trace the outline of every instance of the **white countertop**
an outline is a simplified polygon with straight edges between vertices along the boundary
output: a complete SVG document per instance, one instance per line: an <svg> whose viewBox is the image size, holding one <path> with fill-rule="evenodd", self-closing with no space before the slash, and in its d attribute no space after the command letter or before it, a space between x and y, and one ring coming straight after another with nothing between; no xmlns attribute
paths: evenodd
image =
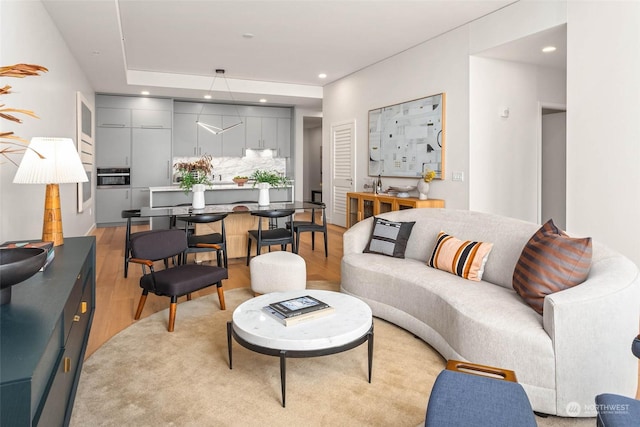
<svg viewBox="0 0 640 427"><path fill-rule="evenodd" d="M234 183L224 184L217 184L211 185L206 187L206 191L227 190L247 190L258 189L257 187L253 187L253 184L246 184L243 186L239 186ZM185 192L179 185L171 185L173 186L149 187L149 192ZM293 187L293 184L289 184L282 187L277 188L288 188Z"/></svg>

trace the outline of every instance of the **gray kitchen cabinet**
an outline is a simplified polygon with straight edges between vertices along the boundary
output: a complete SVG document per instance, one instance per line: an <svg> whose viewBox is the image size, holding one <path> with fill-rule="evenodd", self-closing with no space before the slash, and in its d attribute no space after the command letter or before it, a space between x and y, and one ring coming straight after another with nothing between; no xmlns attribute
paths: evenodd
<svg viewBox="0 0 640 427"><path fill-rule="evenodd" d="M96 163L98 167L129 167L131 156L131 128L109 127L97 127L96 132Z"/></svg>
<svg viewBox="0 0 640 427"><path fill-rule="evenodd" d="M245 122L246 130L246 148L261 149L277 149L277 119L272 117L247 117Z"/></svg>
<svg viewBox="0 0 640 427"><path fill-rule="evenodd" d="M188 113L174 113L173 134L173 157L191 157L197 155L198 143L198 126L196 122L197 115Z"/></svg>
<svg viewBox="0 0 640 427"><path fill-rule="evenodd" d="M197 157L205 154L209 154L215 157L219 157L222 156L222 134L215 134L196 124L197 130ZM222 115L202 114L200 117L200 121L205 124L222 129Z"/></svg>
<svg viewBox="0 0 640 427"><path fill-rule="evenodd" d="M147 110L133 109L131 112L131 126L135 128L167 129L172 128L172 112L163 110Z"/></svg>
<svg viewBox="0 0 640 427"><path fill-rule="evenodd" d="M132 128L132 152L131 187L167 186L171 184L172 167L171 162L171 129L146 129Z"/></svg>
<svg viewBox="0 0 640 427"><path fill-rule="evenodd" d="M106 127L127 128L131 126L131 110L122 108L103 108L97 107L96 124L99 127ZM100 101L100 95L96 98Z"/></svg>
<svg viewBox="0 0 640 427"><path fill-rule="evenodd" d="M235 116L223 116L222 121L223 129L234 125L242 121L242 124L231 129L222 134L222 155L226 157L242 157L244 154L246 134L245 135L246 118Z"/></svg>
<svg viewBox="0 0 640 427"><path fill-rule="evenodd" d="M277 118L277 141L278 157L291 157L291 119L287 118Z"/></svg>
<svg viewBox="0 0 640 427"><path fill-rule="evenodd" d="M131 209L139 209L143 207L147 207L150 206L150 201L149 199L150 195L150 191L148 187L144 188L132 188ZM143 218L144 221L148 221L148 218Z"/></svg>
<svg viewBox="0 0 640 427"><path fill-rule="evenodd" d="M96 191L96 223L99 225L103 224L122 223L125 221L121 216L121 212L127 209L131 209L131 190L128 188L98 188Z"/></svg>

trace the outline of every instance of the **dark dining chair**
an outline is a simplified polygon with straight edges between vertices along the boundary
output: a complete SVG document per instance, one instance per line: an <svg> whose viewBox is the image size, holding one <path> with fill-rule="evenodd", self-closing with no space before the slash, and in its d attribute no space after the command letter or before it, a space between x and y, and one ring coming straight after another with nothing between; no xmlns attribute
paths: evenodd
<svg viewBox="0 0 640 427"><path fill-rule="evenodd" d="M262 220L264 218L268 219L270 224L276 224L278 218L284 218L288 217L290 222L293 220L294 209L284 209L280 210L268 210L251 212L251 215L259 217L258 226L258 230L248 230L247 260L247 266L250 264L252 240L255 240L257 245L256 252L256 256L260 255L262 246L280 245L282 250L286 250L286 245L291 244L292 252L297 253L293 229L284 227L278 228L277 226L274 228L263 229Z"/></svg>
<svg viewBox="0 0 640 427"><path fill-rule="evenodd" d="M145 234L153 233L155 230L150 230L142 231L134 233L131 232L133 218L140 218L140 209L134 209L130 210L123 210L121 213L121 217L126 220L125 242L124 255L124 278L128 278L128 269L129 263L131 256L131 241L132 239Z"/></svg>
<svg viewBox="0 0 640 427"><path fill-rule="evenodd" d="M227 268L201 264L186 264L178 262L161 270L156 270L153 262L170 258L181 259L188 248L187 237L183 230L177 229L161 230L154 233L142 235L132 240L131 245L132 257L130 261L143 265L143 275L140 279L140 285L142 292L134 319L139 320L149 292L162 296L170 297L170 303L168 331L173 333L175 322L178 298L187 294L187 299L191 300L191 293L211 286L216 285L221 311L226 309L222 284L222 280L229 278Z"/></svg>
<svg viewBox="0 0 640 427"><path fill-rule="evenodd" d="M328 257L328 246L327 225L325 204L321 202L305 202L306 204L313 205L310 210L311 217L311 221L301 220L293 220L293 229L296 240L296 248L300 249L300 234L306 232L311 232L312 246L313 251L315 248L315 233L322 233L324 237L324 243L325 257ZM321 211L321 222L317 222L316 211ZM285 227L290 228L291 227L291 223L287 222Z"/></svg>
<svg viewBox="0 0 640 427"><path fill-rule="evenodd" d="M224 220L228 214L223 213L221 214L201 214L184 217L177 217L177 221L184 222L184 229L187 236L188 246L185 257L190 253L198 253L216 251L217 265L228 269L228 261L226 241L226 233ZM196 224L212 224L220 221L220 232L198 235L195 234L195 228Z"/></svg>

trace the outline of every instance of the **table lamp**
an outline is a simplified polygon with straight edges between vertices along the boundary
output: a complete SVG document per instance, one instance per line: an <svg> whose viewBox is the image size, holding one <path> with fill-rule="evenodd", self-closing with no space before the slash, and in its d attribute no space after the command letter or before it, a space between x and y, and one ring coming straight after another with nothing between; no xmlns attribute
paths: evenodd
<svg viewBox="0 0 640 427"><path fill-rule="evenodd" d="M33 137L22 159L13 181L19 184L46 184L46 189L43 224L42 241L53 241L55 246L63 245L63 232L59 188L58 184L65 183L72 183L87 182L88 179L74 143L70 138Z"/></svg>

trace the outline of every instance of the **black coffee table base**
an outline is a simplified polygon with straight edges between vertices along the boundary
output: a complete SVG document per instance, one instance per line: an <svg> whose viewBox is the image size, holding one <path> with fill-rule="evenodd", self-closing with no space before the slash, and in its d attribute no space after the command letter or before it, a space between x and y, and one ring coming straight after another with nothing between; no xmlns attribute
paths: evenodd
<svg viewBox="0 0 640 427"><path fill-rule="evenodd" d="M229 361L229 368L232 369L232 337L242 346L257 353L274 356L278 356L280 360L281 388L282 396L282 406L286 407L286 358L299 358L314 357L335 354L349 350L359 346L365 342L368 342L368 382L371 383L372 371L373 347L373 323L367 333L353 341L340 346L313 350L283 350L259 346L248 342L238 335L233 328L233 322L229 321L227 324L227 337Z"/></svg>

